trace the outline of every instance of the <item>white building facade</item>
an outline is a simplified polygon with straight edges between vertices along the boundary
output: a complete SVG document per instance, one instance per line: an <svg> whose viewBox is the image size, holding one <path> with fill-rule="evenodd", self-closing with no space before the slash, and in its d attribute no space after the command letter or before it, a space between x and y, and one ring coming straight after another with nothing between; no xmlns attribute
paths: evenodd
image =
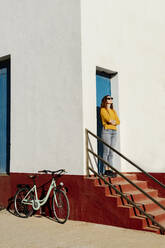
<svg viewBox="0 0 165 248"><path fill-rule="evenodd" d="M118 72L115 83L118 82L118 99L114 99L119 103L119 114L121 122L120 127L120 151L142 167L144 169L151 172L165 172L165 158L164 154L165 136L164 128L165 124L165 104L164 100L165 94L165 77L164 73L165 51L164 47L165 37L164 27L165 23L164 13L165 3L161 0L157 2L153 1L132 1L128 0L124 1L102 1L96 0L86 1L81 1L81 19L82 41L82 67L83 89L84 128L87 127L94 132L96 132L95 121L96 117L95 106L96 99L95 86L95 70L96 66ZM131 171L134 169L130 165L122 160L121 171Z"/></svg>
<svg viewBox="0 0 165 248"><path fill-rule="evenodd" d="M10 140L10 173L36 173L40 170L45 169L56 170L64 167L70 175L86 175L85 132L86 128L97 134L96 97L96 69L101 67L104 72L116 72L115 76L111 80L111 90L114 97L114 104L121 122L117 148L125 155L147 171L164 174L165 170L165 158L164 154L165 138L164 128L165 124L165 76L164 72L165 52L165 34L164 29L165 23L164 12L165 4L163 0L154 1L106 0L55 0L17 1L6 0L3 4L3 12L0 17L2 39L0 41L0 63L10 58L10 100ZM122 172L135 170L130 165L122 160L116 160L120 164L119 168Z"/></svg>

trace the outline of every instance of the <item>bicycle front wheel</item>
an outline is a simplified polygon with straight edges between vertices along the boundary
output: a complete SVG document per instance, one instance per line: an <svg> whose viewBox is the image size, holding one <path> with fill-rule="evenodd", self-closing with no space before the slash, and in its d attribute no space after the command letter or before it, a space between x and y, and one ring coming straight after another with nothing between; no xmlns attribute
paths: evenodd
<svg viewBox="0 0 165 248"><path fill-rule="evenodd" d="M54 191L52 205L55 218L56 219L58 223L64 224L67 220L69 216L70 211L69 202L67 197L64 191L59 189Z"/></svg>
<svg viewBox="0 0 165 248"><path fill-rule="evenodd" d="M29 191L29 188L27 187L22 187L24 188L20 188L17 192L14 199L15 210L18 216L24 218L26 218L32 215L34 210L33 209L32 205L30 204L24 204L22 201L25 197ZM30 203L33 199L34 201L34 194L31 192L28 196L29 201Z"/></svg>

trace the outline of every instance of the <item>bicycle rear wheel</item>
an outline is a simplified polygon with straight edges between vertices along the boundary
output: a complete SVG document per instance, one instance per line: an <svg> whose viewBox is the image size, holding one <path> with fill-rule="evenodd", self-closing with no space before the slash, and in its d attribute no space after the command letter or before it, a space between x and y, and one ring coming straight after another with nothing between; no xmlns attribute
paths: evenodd
<svg viewBox="0 0 165 248"><path fill-rule="evenodd" d="M14 199L15 210L17 214L19 217L26 218L32 215L34 211L32 205L28 204L26 204L22 203L22 201L25 197L29 191L29 188L27 187L22 187L24 188L20 188L17 192ZM31 192L28 196L29 201L35 200L34 199L34 193Z"/></svg>
<svg viewBox="0 0 165 248"><path fill-rule="evenodd" d="M55 216L55 220L56 219L58 223L64 224L67 220L69 216L70 211L69 202L67 197L64 191L63 191L59 189L54 191L52 204L53 210Z"/></svg>

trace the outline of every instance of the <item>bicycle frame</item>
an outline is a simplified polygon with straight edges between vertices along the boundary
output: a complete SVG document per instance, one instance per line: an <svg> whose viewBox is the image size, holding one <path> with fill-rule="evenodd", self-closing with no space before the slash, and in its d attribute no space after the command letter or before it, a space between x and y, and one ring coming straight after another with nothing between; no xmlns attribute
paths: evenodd
<svg viewBox="0 0 165 248"><path fill-rule="evenodd" d="M22 203L29 205L32 205L33 209L36 210L37 210L46 203L52 190L52 189L56 189L57 188L56 183L54 178L52 178L52 180L46 195L43 199L38 199L38 197L37 188L35 184L26 195L22 201ZM34 193L35 196L33 200L28 198L29 197L31 192L35 192ZM54 194L56 202L57 202L55 191L54 190Z"/></svg>

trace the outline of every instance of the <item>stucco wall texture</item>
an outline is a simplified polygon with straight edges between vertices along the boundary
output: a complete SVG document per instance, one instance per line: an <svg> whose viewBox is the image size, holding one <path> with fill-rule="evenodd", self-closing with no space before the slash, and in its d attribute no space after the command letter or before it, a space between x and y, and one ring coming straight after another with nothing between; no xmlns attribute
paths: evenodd
<svg viewBox="0 0 165 248"><path fill-rule="evenodd" d="M80 2L75 0L56 0L18 1L20 0L12 1L8 0L3 3L3 11L0 17L1 29L1 35L3 38L0 42L0 56L11 54L11 163L10 168L11 172L36 172L41 169L47 168L54 170L61 168L65 168L69 173L78 174L83 174L83 168L82 105L81 53L80 22Z"/></svg>
<svg viewBox="0 0 165 248"><path fill-rule="evenodd" d="M165 158L164 154L165 138L164 128L165 124L165 76L164 71L165 51L164 47L165 41L165 35L164 31L165 21L164 14L165 4L163 0L137 1L123 0L54 0L18 1L6 0L3 4L3 10L0 16L1 30L0 51L0 57L10 54L11 58L11 157L10 172L36 172L42 169L54 169L65 168L70 174L79 175L85 174L85 127L96 133L96 66L118 72L117 80L113 80L113 84L118 83L118 91L113 94L119 98L115 99L121 122L120 129L120 151L148 171L155 172L165 172ZM135 170L121 159L121 171L133 171ZM111 89L116 89L114 84Z"/></svg>
<svg viewBox="0 0 165 248"><path fill-rule="evenodd" d="M95 68L97 66L118 72L118 76L119 92L118 91L119 114L121 122L120 129L120 151L142 167L144 169L151 172L165 172L165 158L164 154L165 138L164 125L165 127L165 76L164 72L165 52L164 43L165 45L165 34L164 30L165 22L164 14L165 4L164 0L138 1L106 0L102 1L96 0L81 0L81 13L82 19L81 23L82 37L82 51L83 105L85 112L84 119L84 125L96 133L96 112L91 110L95 108L96 97L95 80ZM133 167L121 159L121 171L134 171ZM89 103L86 99L90 99L90 109L88 107Z"/></svg>

